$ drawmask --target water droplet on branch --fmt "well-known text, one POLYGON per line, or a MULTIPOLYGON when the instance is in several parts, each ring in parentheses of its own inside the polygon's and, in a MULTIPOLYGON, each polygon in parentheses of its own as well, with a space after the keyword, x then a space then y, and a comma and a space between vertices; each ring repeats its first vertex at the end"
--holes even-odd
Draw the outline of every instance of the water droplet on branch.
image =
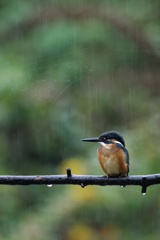
POLYGON ((52 184, 47 184, 48 187, 52 187, 52 184))

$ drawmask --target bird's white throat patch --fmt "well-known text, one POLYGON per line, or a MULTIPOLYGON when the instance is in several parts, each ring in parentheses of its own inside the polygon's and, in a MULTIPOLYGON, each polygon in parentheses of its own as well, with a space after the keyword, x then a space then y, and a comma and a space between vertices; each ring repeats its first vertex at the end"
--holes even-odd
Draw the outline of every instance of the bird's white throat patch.
MULTIPOLYGON (((122 145, 122 146, 124 145, 120 142, 115 140, 111 140, 115 143, 117 143, 122 145)), ((105 144, 107 143, 102 142, 98 142, 103 146, 107 145, 105 144)))
POLYGON ((103 142, 98 142, 103 146, 107 145, 103 142))

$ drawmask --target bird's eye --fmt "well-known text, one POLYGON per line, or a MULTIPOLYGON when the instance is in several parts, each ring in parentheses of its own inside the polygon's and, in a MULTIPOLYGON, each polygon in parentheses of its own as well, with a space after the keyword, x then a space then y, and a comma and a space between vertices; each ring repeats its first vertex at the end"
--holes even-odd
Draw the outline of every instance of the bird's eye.
POLYGON ((101 138, 99 139, 106 140, 106 138, 104 137, 99 137, 101 138))

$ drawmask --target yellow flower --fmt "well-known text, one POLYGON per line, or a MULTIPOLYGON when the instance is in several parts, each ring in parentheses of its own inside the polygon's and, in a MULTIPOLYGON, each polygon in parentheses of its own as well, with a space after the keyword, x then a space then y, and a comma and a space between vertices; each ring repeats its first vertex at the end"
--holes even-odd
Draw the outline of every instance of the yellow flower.
POLYGON ((66 239, 73 240, 90 240, 94 239, 93 230, 90 228, 84 225, 80 224, 77 224, 73 226, 68 233, 68 238, 66 239))

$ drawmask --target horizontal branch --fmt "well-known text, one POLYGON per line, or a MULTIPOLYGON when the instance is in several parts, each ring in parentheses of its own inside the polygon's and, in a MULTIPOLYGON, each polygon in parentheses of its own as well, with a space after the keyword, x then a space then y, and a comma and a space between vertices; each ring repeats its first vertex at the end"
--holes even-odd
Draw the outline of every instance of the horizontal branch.
POLYGON ((146 192, 147 187, 148 187, 155 184, 160 184, 160 174, 146 175, 142 175, 144 176, 138 175, 118 178, 116 177, 109 177, 105 176, 87 175, 72 175, 71 172, 70 168, 67 168, 67 174, 65 175, 49 175, 27 176, 0 176, 0 185, 49 185, 47 186, 57 185, 68 184, 79 185, 83 188, 88 185, 98 185, 103 186, 110 185, 118 185, 122 186, 129 185, 138 185, 142 187, 142 193, 145 194, 146 192))

